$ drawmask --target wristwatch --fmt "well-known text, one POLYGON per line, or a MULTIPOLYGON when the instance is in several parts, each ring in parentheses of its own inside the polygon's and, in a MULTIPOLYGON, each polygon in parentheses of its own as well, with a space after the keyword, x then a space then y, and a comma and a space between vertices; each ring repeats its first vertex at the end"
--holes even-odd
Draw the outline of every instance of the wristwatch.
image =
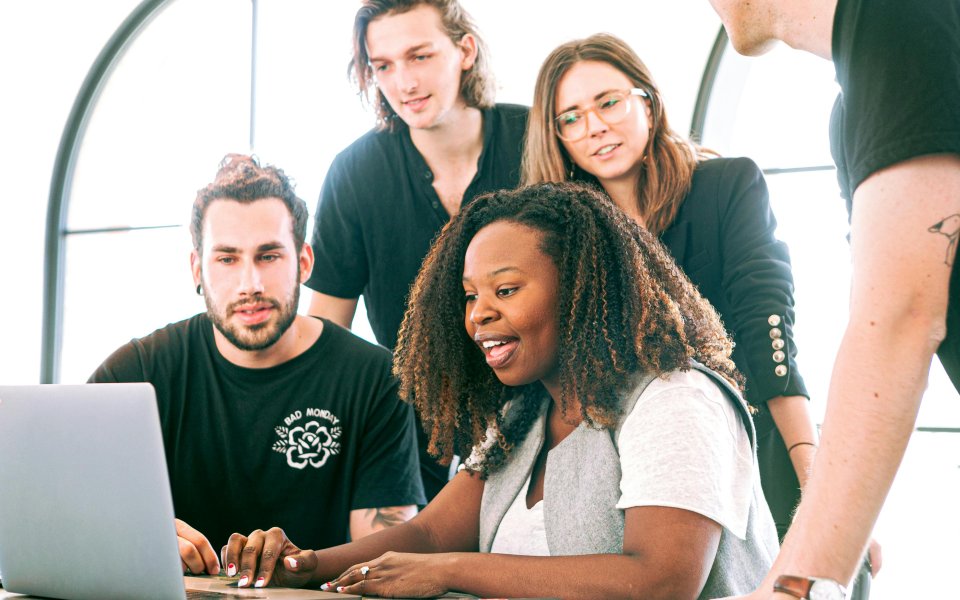
POLYGON ((774 583, 774 591, 784 593, 803 600, 847 600, 847 590, 837 582, 831 579, 812 577, 803 577, 787 575, 780 575, 774 583))

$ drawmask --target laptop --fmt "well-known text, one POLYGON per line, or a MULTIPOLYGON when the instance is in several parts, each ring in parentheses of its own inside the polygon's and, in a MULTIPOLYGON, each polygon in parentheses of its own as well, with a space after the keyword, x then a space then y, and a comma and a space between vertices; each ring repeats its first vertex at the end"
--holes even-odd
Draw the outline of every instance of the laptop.
POLYGON ((142 599, 147 600, 183 600, 188 597, 214 598, 360 598, 355 596, 316 591, 273 588, 238 590, 233 579, 222 577, 183 577, 174 524, 174 513, 156 402, 152 385, 144 383, 121 384, 0 386, 0 559, 1 599, 11 592, 74 600, 142 599))

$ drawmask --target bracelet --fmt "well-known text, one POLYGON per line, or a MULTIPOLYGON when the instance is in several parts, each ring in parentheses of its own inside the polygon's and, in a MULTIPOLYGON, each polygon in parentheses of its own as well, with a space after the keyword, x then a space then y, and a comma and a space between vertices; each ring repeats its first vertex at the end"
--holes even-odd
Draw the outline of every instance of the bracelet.
POLYGON ((801 442, 794 443, 793 445, 789 446, 787 450, 788 454, 794 449, 799 446, 803 445, 807 445, 812 446, 816 448, 817 446, 818 445, 812 442, 801 441, 801 442))

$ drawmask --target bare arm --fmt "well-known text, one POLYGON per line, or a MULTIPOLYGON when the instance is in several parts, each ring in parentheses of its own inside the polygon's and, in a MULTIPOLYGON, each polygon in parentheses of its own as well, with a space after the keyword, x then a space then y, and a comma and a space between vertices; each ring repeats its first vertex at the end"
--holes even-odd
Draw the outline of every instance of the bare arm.
POLYGON ((827 577, 847 583, 853 576, 912 433, 933 354, 944 336, 949 283, 955 251, 948 236, 930 230, 943 220, 960 213, 960 156, 938 155, 912 159, 874 174, 856 190, 852 226, 853 275, 849 324, 843 338, 831 381, 821 446, 797 516, 772 571, 762 586, 760 597, 768 597, 777 574, 827 577))
POLYGON ((341 298, 317 292, 313 292, 310 306, 308 312, 309 316, 324 317, 345 328, 350 329, 354 318, 358 302, 358 298, 341 298))
POLYGON ((579 556, 540 557, 464 552, 429 555, 388 553, 376 559, 354 563, 332 586, 349 593, 365 593, 386 596, 436 596, 452 589, 483 597, 500 596, 553 596, 573 599, 618 598, 668 599, 675 600, 698 597, 713 564, 721 535, 721 526, 700 514, 680 509, 661 507, 637 507, 626 510, 623 553, 579 556), (369 569, 364 577, 362 567, 369 569))
POLYGON ((384 507, 365 509, 358 509, 350 511, 350 536, 352 540, 357 540, 380 530, 399 525, 413 518, 417 513, 417 507, 413 505, 402 506, 384 507))
POLYGON ((768 400, 767 405, 776 426, 780 432, 786 446, 790 450, 789 455, 801 487, 804 488, 813 464, 818 438, 817 432, 809 411, 809 400, 803 396, 779 396, 768 400))
POLYGON ((247 578, 242 587, 258 584, 262 577, 263 585, 273 584, 288 587, 318 586, 338 576, 353 564, 373 560, 389 551, 396 551, 427 554, 441 552, 476 552, 479 544, 479 514, 484 482, 478 477, 463 470, 414 518, 401 524, 380 530, 350 543, 318 551, 302 550, 278 528, 254 532, 247 536, 235 533, 221 552, 226 565, 240 565, 238 576, 247 578))

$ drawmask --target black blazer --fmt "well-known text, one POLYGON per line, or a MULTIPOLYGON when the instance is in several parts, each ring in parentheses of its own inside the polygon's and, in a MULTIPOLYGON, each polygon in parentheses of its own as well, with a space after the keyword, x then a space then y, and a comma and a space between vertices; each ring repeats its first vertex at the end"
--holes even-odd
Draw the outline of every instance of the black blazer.
MULTIPOLYGON (((759 167, 748 158, 717 158, 701 162, 694 173, 691 190, 680 206, 676 219, 660 236, 678 264, 720 314, 735 343, 732 359, 746 379, 745 399, 753 405, 763 408, 767 400, 782 395, 808 395, 795 361, 797 350, 793 340, 794 306, 794 286, 788 248, 775 237, 776 220, 770 207, 767 187, 759 167)), ((758 432, 772 425, 762 410, 758 420, 758 432)))

